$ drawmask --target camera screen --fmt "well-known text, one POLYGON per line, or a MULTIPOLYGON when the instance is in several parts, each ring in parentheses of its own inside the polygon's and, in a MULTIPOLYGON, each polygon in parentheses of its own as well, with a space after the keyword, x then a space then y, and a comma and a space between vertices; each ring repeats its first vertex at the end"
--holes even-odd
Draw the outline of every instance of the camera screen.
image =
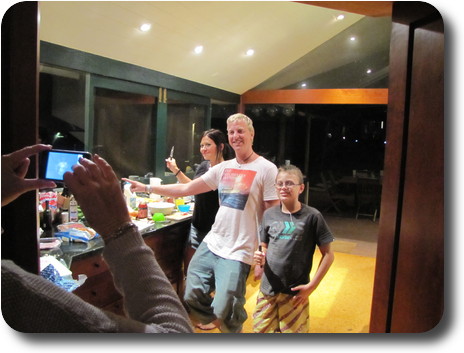
POLYGON ((63 180, 63 176, 65 172, 70 171, 72 172, 72 166, 78 163, 79 159, 85 155, 82 153, 72 153, 64 152, 50 151, 48 155, 48 159, 45 174, 45 179, 58 180, 63 180))

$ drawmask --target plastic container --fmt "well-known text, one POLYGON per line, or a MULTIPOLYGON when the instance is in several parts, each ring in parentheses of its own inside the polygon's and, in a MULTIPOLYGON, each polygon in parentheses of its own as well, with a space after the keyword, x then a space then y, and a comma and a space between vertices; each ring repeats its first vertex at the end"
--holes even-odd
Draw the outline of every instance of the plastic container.
POLYGON ((160 222, 165 221, 165 215, 162 213, 154 213, 152 217, 152 220, 156 222, 160 222))
POLYGON ((181 205, 184 205, 185 203, 184 199, 182 198, 178 198, 176 199, 175 200, 175 206, 178 207, 181 205))
POLYGON ((183 213, 186 213, 190 211, 190 206, 189 204, 186 204, 182 205, 178 205, 178 210, 183 213))

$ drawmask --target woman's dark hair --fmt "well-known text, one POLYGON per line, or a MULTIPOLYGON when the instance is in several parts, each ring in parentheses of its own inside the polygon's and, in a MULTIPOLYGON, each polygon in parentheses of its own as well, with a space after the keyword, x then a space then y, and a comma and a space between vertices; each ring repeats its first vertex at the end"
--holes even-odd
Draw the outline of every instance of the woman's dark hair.
POLYGON ((235 154, 233 150, 228 143, 226 135, 221 131, 217 129, 209 129, 203 133, 202 137, 207 137, 211 139, 215 143, 217 147, 217 159, 222 155, 224 160, 228 160, 234 158, 235 154), (222 144, 222 149, 221 147, 222 144))

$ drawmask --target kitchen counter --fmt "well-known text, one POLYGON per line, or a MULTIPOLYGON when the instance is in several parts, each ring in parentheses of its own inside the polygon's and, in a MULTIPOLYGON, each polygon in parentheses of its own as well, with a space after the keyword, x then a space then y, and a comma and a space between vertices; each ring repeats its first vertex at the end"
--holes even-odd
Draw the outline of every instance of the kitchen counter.
MULTIPOLYGON (((104 243, 101 237, 96 237, 87 243, 63 241, 61 245, 58 249, 45 250, 41 250, 41 256, 48 255, 54 256, 58 259, 63 259, 69 269, 72 265, 72 262, 94 255, 96 253, 101 252, 104 246, 104 243)), ((190 224, 191 214, 190 216, 177 221, 171 220, 155 223, 151 221, 143 220, 133 220, 133 223, 136 224, 141 234, 144 238, 151 233, 166 227, 171 227, 178 223, 188 221, 190 224)))
MULTIPOLYGON (((102 252, 104 244, 102 238, 98 237, 86 243, 74 243, 63 242, 58 249, 40 251, 42 256, 48 254, 63 260, 71 271, 75 279, 81 274, 85 274, 87 278, 83 285, 76 289, 73 293, 95 306, 120 314, 124 314, 122 299, 114 286, 112 276, 102 256, 102 252)), ((176 291, 180 296, 183 290, 183 255, 190 228, 191 215, 182 217, 178 220, 172 220, 165 222, 156 223, 144 221, 133 221, 138 227, 147 245, 152 249, 159 264, 176 291)))

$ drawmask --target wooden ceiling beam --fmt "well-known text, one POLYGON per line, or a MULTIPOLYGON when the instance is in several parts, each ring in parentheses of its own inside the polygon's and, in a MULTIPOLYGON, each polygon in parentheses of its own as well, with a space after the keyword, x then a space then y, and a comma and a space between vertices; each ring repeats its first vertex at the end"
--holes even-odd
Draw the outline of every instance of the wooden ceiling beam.
POLYGON ((241 104, 330 104, 388 104, 388 89, 301 89, 299 90, 252 90, 247 92, 241 96, 241 104))
POLYGON ((392 16, 392 7, 393 1, 297 1, 297 2, 315 6, 323 7, 347 12, 354 13, 367 16, 375 17, 392 16))

